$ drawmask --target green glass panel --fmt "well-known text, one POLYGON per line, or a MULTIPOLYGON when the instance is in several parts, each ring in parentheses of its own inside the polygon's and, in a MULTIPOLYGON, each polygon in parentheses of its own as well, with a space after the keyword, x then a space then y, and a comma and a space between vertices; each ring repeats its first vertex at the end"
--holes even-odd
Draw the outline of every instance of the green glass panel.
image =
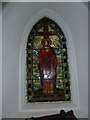
POLYGON ((33 45, 33 49, 38 49, 42 48, 41 40, 42 41, 43 40, 43 36, 35 36, 34 38, 33 45))

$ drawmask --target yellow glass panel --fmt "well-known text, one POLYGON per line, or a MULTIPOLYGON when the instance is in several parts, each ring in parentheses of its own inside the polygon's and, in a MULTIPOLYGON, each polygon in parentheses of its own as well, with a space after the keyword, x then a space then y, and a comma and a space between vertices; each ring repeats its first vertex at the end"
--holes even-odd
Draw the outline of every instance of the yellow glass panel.
POLYGON ((55 31, 54 30, 49 24, 48 26, 48 30, 51 32, 55 31))
POLYGON ((43 40, 43 36, 35 36, 33 44, 33 49, 38 49, 42 48, 41 40, 42 41, 43 40))
POLYGON ((39 32, 43 32, 44 27, 42 26, 41 26, 38 31, 39 32))
POLYGON ((60 47, 59 37, 56 35, 52 35, 54 36, 49 36, 49 37, 52 42, 52 47, 56 48, 60 47))

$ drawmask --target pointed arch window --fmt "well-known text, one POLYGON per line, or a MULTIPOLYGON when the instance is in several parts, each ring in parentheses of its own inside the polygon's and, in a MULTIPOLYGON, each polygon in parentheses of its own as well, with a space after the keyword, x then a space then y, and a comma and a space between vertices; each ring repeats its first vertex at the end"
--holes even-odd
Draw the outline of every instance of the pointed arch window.
POLYGON ((33 27, 29 34, 26 49, 26 89, 26 94, 27 102, 31 103, 38 102, 49 102, 66 101, 71 101, 70 81, 69 62, 68 56, 67 43, 66 38, 63 32, 56 22, 46 17, 43 17, 45 18, 40 19, 33 27), (39 64, 40 53, 42 49, 46 51, 43 53, 43 55, 40 60, 42 60, 42 59, 44 55, 44 58, 47 53, 48 55, 47 61, 45 57, 44 62, 43 60, 42 64, 39 64), (51 43, 48 48, 48 46, 45 46, 49 49, 47 51, 44 45, 42 43, 42 40, 45 45, 45 40, 46 41, 48 41, 48 44, 51 43), (54 58, 54 62, 52 63, 48 62, 49 56, 50 58, 50 60, 54 58), (52 80, 50 77, 51 73, 53 75, 52 80), (42 65, 43 63, 45 67, 41 67, 42 65), (55 61, 55 56, 56 58, 56 64, 55 61), (45 65, 45 61, 46 63, 48 65, 45 65), (54 70, 54 68, 55 64, 56 66, 54 70), (47 71, 43 71, 46 69, 47 69, 47 71), (52 70, 54 71, 54 73, 51 71, 52 70), (49 51, 51 51, 50 53, 49 55, 49 51), (51 67, 52 66, 53 69, 51 69, 51 67), (49 66, 50 66, 50 67, 46 67, 49 66), (43 81, 43 86, 42 84, 43 81), (55 52, 52 52, 53 51, 55 52), (53 57, 50 57, 51 56, 53 57), (41 77, 42 76, 44 77, 41 77))

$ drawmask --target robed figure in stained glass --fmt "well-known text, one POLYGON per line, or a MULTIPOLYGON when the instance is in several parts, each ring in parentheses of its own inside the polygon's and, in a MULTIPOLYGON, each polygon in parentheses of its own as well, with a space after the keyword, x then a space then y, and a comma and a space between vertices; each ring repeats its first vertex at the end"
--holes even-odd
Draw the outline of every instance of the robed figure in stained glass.
POLYGON ((44 41, 43 39, 41 43, 43 46, 40 50, 38 56, 38 64, 39 72, 40 74, 41 86, 43 93, 54 93, 56 88, 56 76, 57 78, 56 72, 57 62, 57 58, 54 50, 51 46, 51 44, 52 44, 50 39, 44 39, 44 41))

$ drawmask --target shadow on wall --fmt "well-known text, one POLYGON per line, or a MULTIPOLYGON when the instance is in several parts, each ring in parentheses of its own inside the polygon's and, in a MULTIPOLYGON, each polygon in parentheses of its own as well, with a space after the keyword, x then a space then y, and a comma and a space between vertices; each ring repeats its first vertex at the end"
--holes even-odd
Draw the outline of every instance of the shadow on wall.
POLYGON ((4 7, 9 3, 7 2, 2 2, 2 9, 6 8, 4 7))

